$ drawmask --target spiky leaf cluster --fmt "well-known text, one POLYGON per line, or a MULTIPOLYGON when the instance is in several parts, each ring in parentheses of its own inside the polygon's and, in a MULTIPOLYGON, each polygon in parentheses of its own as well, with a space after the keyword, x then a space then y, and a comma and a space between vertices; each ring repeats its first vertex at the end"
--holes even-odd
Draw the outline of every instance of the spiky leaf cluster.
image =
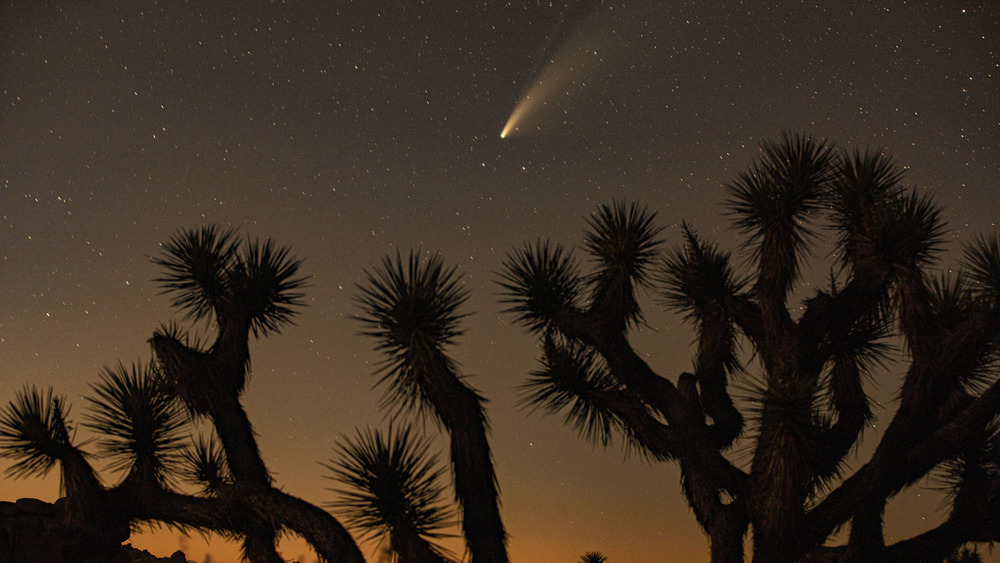
POLYGON ((967 267, 965 274, 968 283, 975 294, 987 300, 994 305, 1000 303, 1000 236, 995 230, 990 236, 978 235, 975 240, 964 248, 964 254, 967 267))
POLYGON ((505 262, 499 283, 503 291, 501 302, 507 305, 506 311, 514 314, 518 321, 534 332, 541 332, 555 325, 561 313, 575 309, 583 280, 571 253, 559 246, 550 244, 546 241, 537 241, 534 246, 514 250, 505 262))
POLYGON ((712 315, 718 315, 725 311, 729 300, 743 291, 744 281, 738 278, 732 267, 730 253, 719 250, 717 244, 711 244, 699 237, 686 224, 682 226, 686 245, 669 252, 663 259, 657 277, 663 304, 684 314, 687 319, 697 323, 712 315))
POLYGON ((303 294, 300 290, 305 284, 306 278, 297 275, 302 262, 292 257, 287 247, 277 247, 272 240, 268 239, 262 242, 258 240, 248 241, 244 244, 243 252, 239 254, 233 272, 232 284, 239 299, 243 302, 250 317, 253 321, 251 326, 254 336, 262 336, 278 331, 281 326, 289 322, 297 313, 297 307, 302 305, 303 294))
MULTIPOLYGON (((417 436, 409 425, 383 432, 369 428, 358 432, 353 438, 345 438, 337 447, 338 456, 326 466, 342 486, 334 489, 341 498, 330 506, 344 518, 345 524, 366 539, 374 539, 381 543, 388 543, 391 549, 417 536, 426 541, 447 537, 443 530, 454 517, 454 513, 443 500, 444 487, 441 483, 443 468, 439 465, 437 455, 430 455, 430 440, 417 436)), ((448 554, 442 547, 432 545, 433 551, 445 559, 448 554)))
POLYGON ((232 484, 232 479, 221 443, 212 435, 206 437, 201 435, 183 451, 181 456, 179 473, 184 480, 200 486, 204 494, 212 495, 217 494, 227 486, 232 484))
POLYGON ((567 317, 581 311, 580 297, 586 295, 590 312, 604 318, 610 330, 623 331, 643 320, 635 291, 649 285, 652 267, 658 258, 659 234, 662 229, 655 224, 655 213, 633 202, 599 206, 594 215, 589 217, 584 246, 593 259, 594 269, 587 275, 582 274, 571 253, 546 241, 538 241, 532 246, 514 250, 504 262, 499 281, 502 291, 501 301, 507 306, 506 311, 514 314, 519 322, 537 333, 564 328, 567 317))
POLYGON ((902 171, 890 156, 880 152, 856 150, 849 155, 844 155, 836 161, 828 199, 832 214, 833 225, 837 232, 838 253, 844 267, 853 272, 855 276, 864 275, 878 278, 914 275, 922 268, 930 264, 940 247, 944 230, 940 209, 928 195, 921 195, 902 186, 902 171))
POLYGON ((939 490, 945 493, 957 510, 970 510, 974 513, 979 513, 985 518, 992 519, 1000 516, 1000 459, 1000 423, 994 421, 985 433, 978 447, 969 451, 958 457, 948 460, 941 465, 935 477, 939 490))
POLYGON ((161 277, 155 279, 165 292, 174 296, 173 305, 187 313, 188 317, 196 320, 207 319, 225 309, 230 298, 228 285, 229 269, 239 245, 237 234, 233 229, 221 230, 215 225, 209 225, 200 229, 182 230, 163 245, 164 256, 153 260, 166 271, 161 277))
POLYGON ((366 273, 367 284, 359 286, 360 294, 358 301, 363 313, 357 317, 365 326, 361 334, 375 338, 377 342, 376 349, 386 354, 386 363, 380 384, 387 385, 387 403, 394 404, 399 408, 421 408, 428 401, 420 399, 425 395, 425 389, 421 382, 438 365, 451 364, 444 351, 462 332, 458 325, 464 316, 459 307, 468 299, 468 291, 463 285, 455 267, 447 268, 438 254, 423 260, 418 252, 411 252, 405 262, 398 253, 395 258, 385 257, 381 264, 366 273))
POLYGON ((0 456, 17 461, 7 469, 7 473, 16 478, 46 475, 63 455, 64 451, 72 446, 70 440, 70 430, 64 398, 53 395, 51 388, 43 391, 33 386, 25 386, 0 413, 0 456))
POLYGON ((126 471, 137 467, 163 484, 176 466, 179 453, 186 441, 182 431, 188 419, 180 403, 162 388, 152 366, 133 365, 128 367, 120 363, 113 367, 106 367, 97 383, 92 385, 92 395, 86 398, 90 405, 90 413, 86 418, 85 425, 99 434, 96 445, 110 461, 109 468, 114 471, 126 471))
MULTIPOLYGON (((967 274, 968 267, 958 275, 947 275, 929 280, 930 300, 936 325, 944 333, 953 332, 976 333, 990 330, 990 309, 994 307, 992 300, 984 294, 980 285, 967 274)), ((995 380, 1000 358, 997 348, 984 343, 981 338, 963 338, 956 342, 951 353, 958 358, 953 369, 941 375, 940 380, 954 382, 954 392, 968 392, 979 394, 995 380)))
POLYGON ((212 224, 199 229, 183 230, 164 243, 162 256, 154 258, 154 262, 163 268, 165 273, 156 279, 165 293, 173 296, 173 305, 186 312, 188 318, 214 320, 218 322, 248 322, 254 336, 264 336, 291 322, 302 302, 302 290, 308 278, 299 274, 301 260, 295 259, 286 247, 277 247, 272 241, 244 240, 233 229, 221 230, 212 224))
POLYGON ((598 551, 588 551, 581 556, 580 563, 608 563, 608 558, 604 554, 598 551))
POLYGON ((655 213, 635 202, 627 205, 622 201, 609 205, 600 205, 594 215, 588 218, 588 229, 585 236, 585 247, 596 263, 596 270, 588 280, 593 302, 606 314, 615 316, 617 321, 627 326, 641 321, 641 313, 636 296, 636 289, 648 286, 650 270, 659 255, 657 249, 661 241, 658 237, 663 228, 655 224, 655 213))
POLYGON ((748 236, 747 244, 752 250, 752 262, 758 265, 762 276, 779 276, 774 282, 778 291, 787 291, 798 278, 801 265, 801 255, 814 233, 812 226, 822 208, 830 175, 829 164, 833 155, 833 148, 825 143, 807 136, 783 134, 779 142, 762 142, 762 156, 747 171, 740 174, 735 182, 726 186, 729 196, 727 203, 736 228, 748 236))
POLYGON ((624 427, 614 411, 604 400, 609 393, 621 392, 621 385, 608 371, 606 366, 596 352, 577 342, 558 342, 554 336, 548 335, 544 340, 541 368, 531 374, 526 382, 520 386, 522 402, 533 410, 541 409, 552 414, 565 411, 565 422, 576 430, 588 441, 605 446, 611 442, 613 435, 624 427))

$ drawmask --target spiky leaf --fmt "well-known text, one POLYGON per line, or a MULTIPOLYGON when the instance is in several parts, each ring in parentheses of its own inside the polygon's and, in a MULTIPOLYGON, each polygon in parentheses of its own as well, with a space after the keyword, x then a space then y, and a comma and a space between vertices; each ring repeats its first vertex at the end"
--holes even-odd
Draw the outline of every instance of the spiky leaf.
POLYGON ((92 411, 86 418, 85 425, 100 434, 96 444, 110 461, 109 467, 115 471, 125 471, 134 468, 149 472, 158 482, 164 482, 170 471, 175 467, 184 441, 181 431, 188 419, 183 409, 174 397, 164 392, 151 366, 134 365, 127 367, 120 363, 113 367, 105 368, 98 383, 92 385, 93 396, 86 397, 92 411))
POLYGON ((507 307, 505 311, 514 314, 518 321, 534 332, 541 332, 557 323, 561 313, 576 308, 582 280, 579 270, 571 255, 560 246, 539 241, 532 246, 514 250, 504 263, 499 284, 503 290, 501 300, 507 307))
POLYGON ((16 478, 22 478, 30 476, 45 476, 63 456, 66 449, 71 447, 69 435, 70 429, 67 421, 63 398, 54 396, 51 389, 42 391, 33 386, 25 386, 0 413, 0 456, 17 461, 7 469, 7 473, 16 478))
POLYGON ((388 385, 388 401, 403 407, 421 407, 427 403, 422 379, 434 371, 434 367, 440 363, 451 364, 444 351, 462 332, 458 324, 465 315, 458 310, 468 297, 456 267, 446 268, 441 256, 435 255, 423 260, 419 253, 411 252, 406 262, 397 254, 395 259, 385 257, 380 265, 367 272, 367 284, 359 287, 361 293, 357 299, 363 313, 355 317, 365 325, 362 334, 376 338, 376 349, 387 355, 384 371, 380 384, 388 385))
POLYGON ((364 538, 388 544, 401 561, 419 560, 402 552, 417 539, 443 560, 451 558, 446 550, 429 541, 449 536, 442 531, 454 517, 454 511, 443 501, 444 487, 441 483, 443 468, 439 465, 437 455, 430 455, 430 440, 417 436, 410 427, 404 426, 384 433, 370 428, 359 432, 352 438, 346 438, 337 446, 337 457, 326 466, 341 486, 335 489, 341 498, 330 506, 344 518, 345 524, 364 538))
POLYGON ((229 271, 233 257, 239 246, 239 241, 234 229, 221 230, 213 224, 194 230, 182 230, 163 245, 163 256, 154 259, 154 263, 164 268, 165 273, 154 280, 161 285, 164 293, 172 295, 174 306, 186 311, 188 316, 195 319, 208 319, 217 314, 230 297, 229 284, 229 271))
POLYGON ((601 205, 595 214, 588 218, 588 229, 585 240, 585 246, 597 264, 597 270, 589 279, 594 303, 606 317, 612 317, 624 326, 642 321, 635 293, 636 287, 644 287, 648 284, 650 267, 658 255, 657 248, 661 242, 658 235, 663 229, 654 223, 656 214, 634 202, 628 206, 623 202, 617 202, 612 205, 601 205))

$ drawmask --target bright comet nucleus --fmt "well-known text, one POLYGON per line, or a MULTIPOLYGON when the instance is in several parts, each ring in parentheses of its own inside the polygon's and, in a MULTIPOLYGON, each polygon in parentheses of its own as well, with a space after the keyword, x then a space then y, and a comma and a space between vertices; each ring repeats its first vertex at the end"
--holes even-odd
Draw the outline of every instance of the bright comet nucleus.
POLYGON ((546 109, 552 107, 580 89, 581 85, 587 82, 580 77, 594 73, 604 60, 604 52, 620 50, 620 34, 614 23, 620 24, 623 20, 605 12, 588 12, 568 34, 555 36, 555 47, 543 60, 543 65, 533 78, 516 103, 499 136, 504 139, 520 132, 519 128, 533 123, 537 129, 546 109))
POLYGON ((500 136, 503 139, 507 137, 511 134, 517 131, 517 123, 524 115, 527 104, 528 98, 527 97, 520 99, 515 107, 502 130, 500 136))

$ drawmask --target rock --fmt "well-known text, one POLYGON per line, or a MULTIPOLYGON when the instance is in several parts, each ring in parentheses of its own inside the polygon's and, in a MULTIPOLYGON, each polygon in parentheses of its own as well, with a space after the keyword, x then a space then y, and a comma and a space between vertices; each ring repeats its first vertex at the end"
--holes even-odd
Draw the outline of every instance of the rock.
POLYGON ((85 563, 187 563, 187 559, 183 551, 179 550, 175 552, 168 558, 161 558, 151 554, 146 550, 140 550, 134 547, 130 544, 121 545, 120 551, 109 556, 105 556, 85 563))
POLYGON ((58 501, 54 504, 31 498, 24 498, 13 502, 0 502, 0 563, 188 563, 184 553, 179 551, 167 558, 159 558, 143 550, 138 550, 129 544, 121 545, 122 540, 127 538, 127 529, 122 536, 113 531, 77 526, 65 520, 63 504, 58 501))
POLYGON ((33 498, 20 498, 14 504, 15 510, 22 514, 45 516, 54 516, 55 512, 55 505, 33 498))

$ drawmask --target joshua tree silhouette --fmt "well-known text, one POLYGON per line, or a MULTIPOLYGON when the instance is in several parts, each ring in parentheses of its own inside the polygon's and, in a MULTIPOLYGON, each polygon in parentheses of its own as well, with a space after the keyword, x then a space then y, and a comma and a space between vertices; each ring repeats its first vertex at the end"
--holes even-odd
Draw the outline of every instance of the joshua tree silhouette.
POLYGON ((386 404, 395 409, 413 409, 427 414, 447 431, 450 437, 450 450, 456 496, 462 508, 462 524, 472 563, 505 563, 508 559, 506 549, 506 535, 499 511, 499 493, 487 434, 488 424, 484 407, 485 399, 464 380, 445 350, 461 332, 458 324, 463 315, 458 310, 467 298, 454 268, 446 268, 441 258, 436 255, 422 261, 418 253, 411 252, 406 262, 398 254, 394 259, 387 257, 369 273, 366 285, 362 286, 359 302, 363 311, 359 318, 366 327, 363 333, 378 340, 377 348, 388 356, 380 380, 387 387, 386 404))
POLYGON ((12 468, 14 475, 44 474, 59 462, 68 506, 68 517, 82 526, 122 530, 126 539, 131 523, 154 521, 206 530, 242 538, 245 557, 254 562, 281 561, 274 544, 279 530, 293 531, 308 540, 324 560, 362 562, 362 554, 344 528, 328 512, 275 488, 259 453, 253 429, 239 400, 247 380, 250 334, 259 337, 278 332, 296 313, 305 279, 298 274, 300 262, 270 241, 244 241, 233 232, 207 227, 180 233, 164 245, 164 255, 155 260, 166 272, 158 281, 190 319, 211 319, 218 327, 213 344, 206 347, 175 324, 165 325, 150 339, 156 358, 155 365, 108 368, 88 401, 92 411, 85 423, 103 436, 94 445, 125 478, 112 487, 102 484, 81 446, 74 444, 64 400, 48 392, 26 387, 0 415, 0 448, 5 456, 19 460, 12 468), (187 416, 208 418, 218 436, 187 445, 179 436, 187 416), (185 476, 203 485, 201 495, 181 495, 172 486, 173 480, 185 476))
POLYGON ((746 237, 743 266, 684 224, 682 247, 660 254, 660 230, 651 211, 636 204, 601 205, 589 222, 584 245, 595 267, 585 274, 569 251, 545 241, 512 252, 501 274, 504 303, 520 323, 541 339, 541 365, 524 386, 527 403, 565 416, 583 436, 605 445, 616 435, 653 459, 680 463, 683 490, 698 522, 709 536, 713 562, 743 561, 743 537, 752 526, 754 562, 788 562, 819 556, 847 561, 910 561, 925 557, 942 559, 964 542, 1000 540, 997 415, 1000 411, 1000 384, 997 380, 1000 343, 1000 240, 995 233, 969 242, 959 274, 934 275, 931 270, 945 233, 940 210, 929 197, 901 185, 902 170, 881 152, 841 151, 809 137, 786 135, 777 143, 764 143, 760 159, 726 188, 732 225, 746 237), (672 380, 655 372, 629 341, 630 330, 644 321, 637 294, 642 289, 654 290, 663 306, 683 314, 697 335, 693 370, 672 380), (943 474, 951 497, 951 512, 945 524, 912 538, 886 545, 881 529, 886 501, 935 469, 943 474), (874 377, 887 382, 903 368, 898 405, 869 460, 851 473, 845 462, 874 418, 864 381, 874 377), (834 246, 829 285, 799 299, 801 274, 820 231, 833 235, 834 246), (904 343, 905 365, 886 366, 894 338, 904 343), (832 533, 851 523, 847 545, 823 548, 832 533), (730 454, 735 450, 754 452, 748 465, 737 465, 730 454), (751 388, 748 400, 734 401, 733 388, 751 388))
POLYGON ((446 563, 455 561, 455 556, 431 541, 446 536, 441 530, 451 524, 454 513, 441 499, 445 488, 439 483, 442 473, 436 455, 429 455, 430 441, 416 435, 408 425, 398 429, 391 428, 385 433, 370 429, 358 432, 354 438, 343 438, 338 447, 338 456, 328 467, 337 481, 346 486, 337 490, 341 498, 331 506, 362 539, 375 538, 398 562, 431 563, 446 563))

